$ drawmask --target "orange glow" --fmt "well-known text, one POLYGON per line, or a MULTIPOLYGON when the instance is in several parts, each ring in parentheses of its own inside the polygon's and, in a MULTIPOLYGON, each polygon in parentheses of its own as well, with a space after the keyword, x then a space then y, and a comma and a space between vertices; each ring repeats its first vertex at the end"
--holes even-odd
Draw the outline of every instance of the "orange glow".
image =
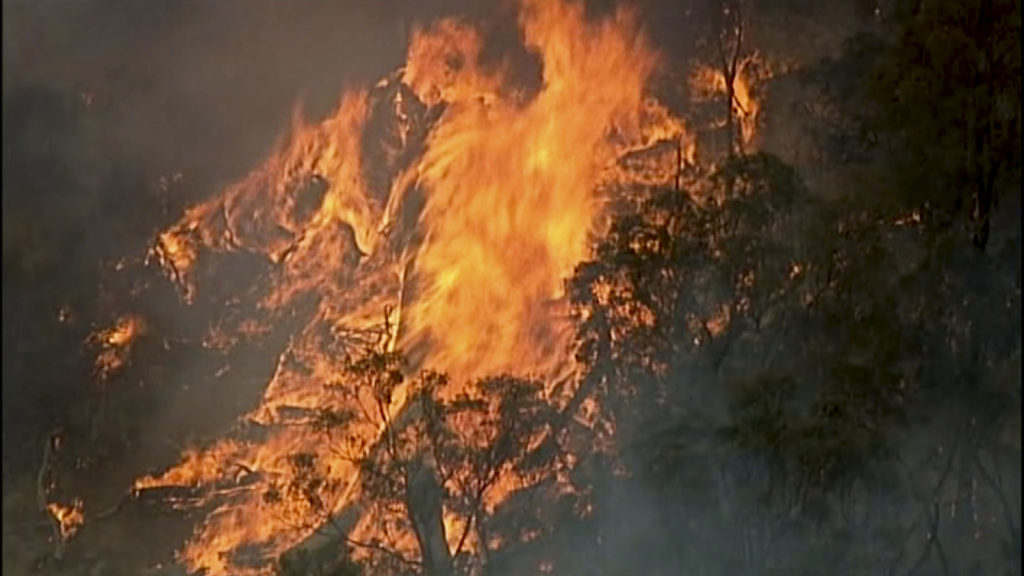
MULTIPOLYGON (((315 307, 284 349, 261 403, 243 421, 262 427, 259 443, 234 437, 185 454, 179 463, 162 474, 137 480, 136 489, 184 485, 198 494, 192 504, 210 510, 178 557, 188 569, 214 576, 267 573, 233 556, 239 549, 259 549, 262 559, 272 558, 303 540, 328 516, 359 499, 358 471, 323 438, 305 428, 315 410, 346 408, 323 387, 342 375, 346 351, 367 339, 386 308, 396 337, 389 345, 407 351, 414 366, 441 369, 453 375, 446 397, 461 391, 474 378, 500 373, 557 377, 573 371, 562 282, 588 254, 590 240, 603 227, 609 183, 635 179, 666 185, 677 172, 675 157, 625 169, 622 157, 666 142, 677 142, 690 162, 695 150, 682 122, 643 92, 657 60, 626 10, 600 22, 588 22, 580 3, 563 0, 524 0, 520 16, 525 45, 542 63, 542 88, 526 102, 501 69, 484 69, 479 59, 483 42, 476 30, 455 20, 445 19, 413 31, 404 70, 377 88, 402 84, 386 104, 393 115, 396 147, 411 145, 418 108, 436 111, 417 157, 395 170, 386 185, 365 176, 375 161, 362 147, 380 93, 376 90, 344 93, 335 113, 318 124, 306 124, 297 112, 289 138, 258 168, 205 203, 189 208, 179 222, 158 236, 150 256, 179 287, 185 301, 193 303, 214 266, 203 262, 210 254, 240 252, 262 255, 271 270, 269 285, 254 291, 260 314, 236 327, 213 326, 205 344, 227 350, 240 338, 262 335, 293 314, 299 302, 314 301, 315 307), (289 455, 312 454, 325 483, 316 490, 326 509, 316 510, 284 493, 267 500, 265 487, 289 476, 289 455)), ((505 473, 490 492, 487 509, 530 481, 505 473)), ((365 515, 353 535, 386 538, 376 531, 388 518, 365 515)), ((373 447, 382 427, 367 425, 350 429, 359 446, 373 447)), ((449 514, 444 520, 452 546, 466 521, 449 514)), ((409 390, 401 388, 391 401, 392 414, 399 413, 409 390)), ((467 426, 466 441, 488 437, 488 431, 467 426)), ((415 547, 415 541, 397 536, 397 545, 415 547)))
POLYGON ((46 508, 59 525, 61 538, 66 541, 72 537, 80 528, 84 521, 83 504, 80 499, 75 499, 70 506, 66 506, 56 503, 49 503, 46 508))
POLYGON ((129 315, 121 318, 111 328, 97 332, 90 336, 89 341, 100 348, 94 363, 96 372, 101 382, 106 380, 114 373, 121 369, 129 360, 134 342, 147 331, 147 324, 140 316, 129 315))
MULTIPOLYGON (((734 97, 732 104, 732 113, 739 127, 739 134, 745 151, 750 152, 755 145, 755 138, 759 124, 761 109, 761 104, 756 95, 757 88, 764 79, 759 76, 762 67, 759 55, 755 52, 740 60, 737 66, 736 76, 733 83, 734 97)), ((727 96, 726 80, 722 70, 700 63, 694 69, 689 80, 690 87, 697 101, 705 101, 714 98, 722 98, 727 96)), ((725 126, 724 118, 719 126, 725 126)))

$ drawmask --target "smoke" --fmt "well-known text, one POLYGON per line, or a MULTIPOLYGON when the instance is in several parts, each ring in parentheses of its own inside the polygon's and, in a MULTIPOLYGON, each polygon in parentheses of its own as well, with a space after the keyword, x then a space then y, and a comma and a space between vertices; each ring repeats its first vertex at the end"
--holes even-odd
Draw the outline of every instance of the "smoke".
MULTIPOLYGON (((140 365, 181 335, 205 331, 204 309, 182 312, 170 287, 139 290, 141 284, 162 282, 141 272, 143 256, 156 231, 177 220, 184 207, 205 198, 259 164, 286 130, 297 102, 309 118, 319 119, 335 108, 345 87, 369 85, 401 65, 412 25, 455 14, 489 18, 483 60, 508 54, 507 46, 519 45, 514 2, 370 0, 283 2, 138 3, 99 0, 70 3, 14 1, 4 4, 3 76, 4 126, 4 356, 16 360, 4 366, 4 472, 34 470, 41 439, 58 426, 83 431, 98 408, 83 409, 96 399, 86 337, 120 314, 143 308, 154 328, 134 353, 140 365), (123 257, 134 274, 120 274, 117 267, 123 257), (60 320, 66 306, 70 320, 60 320)), ((215 351, 204 357, 165 356, 162 364, 131 371, 122 383, 141 390, 121 405, 103 408, 107 414, 126 414, 124 422, 111 426, 127 428, 121 454, 107 456, 118 465, 93 466, 108 475, 94 479, 105 503, 141 469, 166 466, 190 438, 215 435, 257 402, 273 367, 273 355, 254 348, 246 352, 246 372, 202 389, 199 378, 219 361, 215 351)), ((650 1, 640 2, 641 23, 668 60, 684 62, 692 51, 692 21, 687 4, 650 1)), ((637 503, 613 508, 609 525, 647 525, 658 506, 637 487, 612 500, 637 503), (638 513, 640 520, 621 523, 638 513)), ((513 53, 514 71, 527 77, 536 74, 536 63, 513 53)), ((590 2, 589 15, 607 13, 617 2, 590 2)))

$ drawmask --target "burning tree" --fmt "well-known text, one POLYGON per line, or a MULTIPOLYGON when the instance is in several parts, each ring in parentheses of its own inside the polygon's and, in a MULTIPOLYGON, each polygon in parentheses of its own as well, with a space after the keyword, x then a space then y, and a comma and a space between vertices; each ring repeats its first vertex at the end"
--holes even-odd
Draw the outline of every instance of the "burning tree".
MULTIPOLYGON (((809 541, 800 553, 830 555, 860 546, 853 569, 895 572, 938 558, 945 569, 950 541, 966 543, 976 529, 987 547, 1019 542, 1020 529, 1005 478, 1014 474, 1013 414, 1004 407, 1019 396, 1019 327, 1001 317, 1019 309, 1019 268, 948 249, 923 203, 907 198, 895 208, 812 197, 794 169, 752 145, 760 107, 750 1, 710 0, 711 48, 692 78, 728 141, 720 164, 695 166, 696 148, 681 121, 644 91, 659 61, 627 10, 597 17, 572 0, 523 0, 519 17, 524 47, 541 65, 537 87, 516 86, 508 69, 488 63, 479 30, 455 18, 413 30, 405 66, 371 89, 346 91, 333 114, 310 124, 297 112, 292 134, 259 167, 206 202, 191 207, 158 237, 150 255, 211 330, 193 342, 216 351, 217 377, 266 358, 262 395, 225 439, 185 451, 179 464, 133 486, 205 513, 177 560, 190 572, 263 576, 281 551, 281 573, 356 572, 350 554, 379 572, 431 576, 525 571, 601 575, 639 571, 613 551, 623 542, 654 552, 666 573, 792 573, 793 541, 809 541), (955 424, 934 447, 938 465, 899 462, 896 424, 936 404, 955 424), (662 517, 648 535, 630 535, 632 511, 608 501, 637 487, 653 491, 662 517), (371 329, 381 306, 395 311, 382 330, 371 329), (903 500, 871 508, 890 485, 903 500), (964 280, 972 271, 997 282, 980 287, 964 280), (906 532, 877 536, 884 523, 906 532), (579 554, 600 558, 581 569, 579 554), (248 357, 239 342, 260 344, 248 357)), ((909 154, 910 182, 926 184, 935 176, 951 189, 973 181, 978 245, 986 246, 996 190, 1016 172, 1001 158, 1019 147, 1019 113, 994 69, 1020 67, 1009 51, 1016 29, 985 24, 999 3, 961 13, 953 3, 938 2, 895 21, 912 24, 893 46, 876 87, 899 88, 900 103, 877 111, 864 126, 928 160, 954 158, 956 178, 909 154), (937 99, 928 87, 973 50, 975 65, 964 68, 989 91, 937 99), (942 35, 963 19, 976 29, 927 73, 901 74, 927 45, 947 43, 942 35), (934 101, 959 114, 962 100, 975 103, 965 122, 920 131, 934 101)), ((165 330, 147 315, 129 315, 89 341, 97 354, 94 376, 110 383, 144 363, 138 349, 165 330)), ((58 535, 71 535, 84 511, 39 498, 58 535)), ((837 63, 843 76, 860 86, 865 77, 837 63)))
MULTIPOLYGON (((361 518, 355 496, 369 489, 395 505, 377 507, 405 523, 394 528, 408 537, 385 543, 415 565, 443 571, 461 561, 452 549, 485 559, 493 550, 488 531, 495 498, 536 479, 517 467, 508 434, 526 434, 508 421, 537 397, 557 408, 572 391, 571 333, 562 281, 587 253, 589 240, 604 223, 603 179, 622 175, 617 163, 626 154, 685 137, 683 124, 644 92, 657 60, 631 11, 591 19, 580 2, 525 0, 519 10, 524 46, 542 66, 541 88, 525 93, 506 70, 486 63, 480 31, 453 17, 413 30, 405 67, 372 90, 347 91, 335 113, 313 125, 297 117, 292 135, 261 166, 208 201, 189 208, 177 223, 159 236, 150 256, 179 287, 186 303, 224 309, 224 330, 239 336, 220 339, 228 356, 236 341, 288 332, 259 407, 242 417, 244 433, 204 447, 161 475, 138 480, 137 488, 186 485, 210 490, 202 505, 217 509, 202 521, 180 555, 187 568, 217 574, 260 573, 250 562, 240 568, 238 551, 256 548, 273 557, 308 538, 315 517, 333 517, 338 506, 361 518), (297 492, 315 491, 324 502, 298 506, 294 514, 272 514, 255 477, 285 486, 295 470, 323 475, 323 486, 296 486, 297 492), (240 254, 259 262, 260 279, 239 297, 199 292, 222 263, 240 254), (377 348, 365 365, 344 360, 388 305, 395 311, 392 348, 377 348), (322 430, 344 438, 336 446, 306 432, 319 412, 322 430), (409 355, 398 383, 377 372, 397 369, 399 348, 409 355), (542 376, 544 393, 522 391, 542 388, 500 374, 542 376), (440 375, 406 378, 426 366, 452 374, 448 385, 440 375), (445 426, 427 427, 424 417, 436 413, 445 426), (454 429, 457 441, 432 433, 454 429), (294 460, 296 453, 315 454, 315 459, 294 460)), ((345 519, 346 534, 368 545, 373 520, 345 519)), ((670 163, 650 167, 651 174, 671 179, 678 168, 670 163)))
POLYGON ((296 521, 310 523, 331 531, 376 569, 433 576, 472 573, 486 565, 494 544, 489 537, 495 502, 512 492, 527 489, 549 479, 555 472, 554 454, 537 455, 543 439, 552 432, 553 412, 540 381, 504 376, 481 379, 453 395, 446 374, 426 370, 408 379, 404 357, 384 343, 366 347, 359 355, 347 360, 338 380, 324 385, 337 408, 322 407, 308 423, 308 433, 322 435, 335 455, 353 464, 359 472, 357 504, 361 520, 345 522, 352 516, 335 510, 336 503, 323 498, 335 488, 312 454, 296 454, 290 458, 291 473, 286 480, 270 485, 264 500, 296 521), (378 430, 379 440, 368 443, 366 430, 378 430))
POLYGON ((934 230, 920 220, 848 198, 832 202, 809 196, 796 173, 774 157, 736 156, 710 174, 690 196, 668 189, 618 220, 592 260, 578 268, 571 292, 578 311, 580 358, 588 365, 583 385, 591 387, 620 438, 642 438, 636 473, 646 475, 660 502, 678 502, 662 529, 666 547, 683 540, 688 549, 661 561, 667 573, 695 566, 727 573, 816 573, 819 559, 848 553, 844 573, 915 573, 929 563, 951 575, 958 566, 981 565, 994 572, 1019 573, 1019 521, 1009 504, 1014 498, 1001 478, 1019 476, 1019 440, 1006 441, 1019 430, 1019 412, 1004 407, 1018 403, 1021 387, 1008 374, 1019 373, 1019 320, 990 315, 1019 308, 1019 263, 1011 264, 1013 245, 997 258, 977 258, 955 230, 934 230), (960 265, 935 266, 936 253, 960 265), (673 496, 686 486, 695 491, 688 497, 673 496), (967 278, 993 279, 969 286, 967 278))

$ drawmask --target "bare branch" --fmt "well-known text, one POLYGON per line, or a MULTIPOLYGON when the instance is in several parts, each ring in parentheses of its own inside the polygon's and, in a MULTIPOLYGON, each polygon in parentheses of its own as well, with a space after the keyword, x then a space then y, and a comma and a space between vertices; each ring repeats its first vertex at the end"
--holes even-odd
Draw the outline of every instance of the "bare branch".
POLYGON ((457 557, 461 552, 470 530, 473 524, 475 518, 475 514, 471 514, 468 518, 465 526, 456 548, 452 555, 453 557, 457 557))

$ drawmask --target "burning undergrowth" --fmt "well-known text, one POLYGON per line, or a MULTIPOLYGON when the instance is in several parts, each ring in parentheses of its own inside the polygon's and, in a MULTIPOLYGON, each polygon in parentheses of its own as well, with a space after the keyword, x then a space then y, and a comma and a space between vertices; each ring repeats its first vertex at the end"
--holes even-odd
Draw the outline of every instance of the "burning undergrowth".
MULTIPOLYGON (((159 234, 147 259, 176 286, 185 305, 210 311, 215 318, 202 346, 224 355, 226 376, 248 348, 278 342, 278 359, 260 401, 222 440, 188 449, 174 467, 134 482, 133 495, 171 488, 188 496, 167 500, 169 506, 202 512, 194 534, 178 555, 187 569, 213 575, 266 573, 273 559, 330 525, 343 524, 344 536, 368 554, 382 543, 411 558, 441 546, 457 562, 481 562, 511 537, 529 543, 539 531, 485 535, 479 524, 527 489, 557 493, 571 491, 572 447, 541 471, 526 465, 528 453, 491 462, 485 486, 469 481, 485 473, 467 459, 503 437, 513 406, 523 411, 525 398, 541 399, 546 423, 518 439, 533 455, 565 440, 557 411, 578 406, 563 281, 583 258, 625 190, 668 185, 694 162, 695 146, 682 121, 645 93, 658 59, 627 10, 589 21, 580 4, 558 0, 526 0, 519 15, 523 45, 540 63, 541 87, 528 91, 514 84, 508 65, 483 63, 484 39, 475 27, 453 18, 413 30, 405 66, 370 89, 347 90, 331 116, 309 124, 298 110, 287 138, 260 166, 207 201, 189 208, 178 222, 159 234), (440 484, 446 495, 437 518, 400 520, 402 503, 370 505, 374 485, 365 465, 380 452, 440 484), (439 455, 440 436, 412 425, 433 409, 448 429, 460 431, 461 457, 439 455), (381 358, 387 389, 358 367, 359 358, 381 358), (344 434, 347 453, 310 429, 344 434), (421 456, 424 445, 434 446, 427 465, 421 456), (438 530, 422 528, 419 522, 440 523, 438 530)), ((129 316, 96 337, 98 374, 101 379, 129 362, 133 339, 152 331, 141 316, 129 316)))

